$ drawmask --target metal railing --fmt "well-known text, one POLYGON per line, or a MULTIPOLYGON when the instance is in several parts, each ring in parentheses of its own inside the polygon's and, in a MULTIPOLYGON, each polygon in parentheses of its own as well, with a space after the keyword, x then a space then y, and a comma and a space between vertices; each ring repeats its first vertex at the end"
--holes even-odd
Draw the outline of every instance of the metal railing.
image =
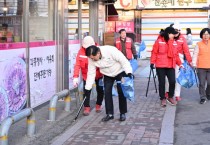
POLYGON ((36 124, 35 116, 34 112, 32 108, 28 108, 21 110, 21 111, 14 115, 9 117, 2 121, 1 125, 0 126, 0 145, 8 145, 8 133, 11 126, 13 124, 26 117, 27 117, 27 134, 30 138, 31 137, 35 134, 35 122, 36 124))
POLYGON ((65 107, 64 110, 66 111, 70 111, 70 106, 71 102, 70 91, 66 89, 62 91, 58 93, 57 93, 54 95, 53 96, 50 101, 49 110, 49 121, 55 121, 56 112, 56 108, 58 100, 62 98, 64 98, 65 103, 65 107))

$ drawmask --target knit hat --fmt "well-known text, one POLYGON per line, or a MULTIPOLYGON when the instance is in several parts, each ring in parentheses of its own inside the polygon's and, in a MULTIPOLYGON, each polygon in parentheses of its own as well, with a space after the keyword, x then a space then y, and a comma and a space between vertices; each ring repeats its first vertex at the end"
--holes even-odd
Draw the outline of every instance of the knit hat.
POLYGON ((168 27, 165 29, 165 33, 172 34, 178 34, 178 32, 172 27, 168 27))
POLYGON ((86 48, 92 45, 95 45, 94 39, 90 36, 86 36, 83 40, 82 45, 82 47, 86 48))

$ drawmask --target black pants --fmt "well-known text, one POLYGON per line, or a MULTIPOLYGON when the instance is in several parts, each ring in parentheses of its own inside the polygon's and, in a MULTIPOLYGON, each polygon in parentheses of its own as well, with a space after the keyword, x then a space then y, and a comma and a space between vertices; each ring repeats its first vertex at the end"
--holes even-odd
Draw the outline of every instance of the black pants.
MULTIPOLYGON (((114 114, 114 110, 112 94, 112 90, 113 84, 115 80, 117 81, 121 81, 122 77, 126 75, 125 72, 123 72, 119 74, 115 77, 111 77, 107 76, 104 75, 104 80, 105 96, 105 102, 106 114, 112 114, 112 115, 114 114)), ((117 83, 117 87, 119 103, 119 109, 121 114, 127 113, 127 101, 122 91, 121 84, 119 83, 117 83)))
POLYGON ((206 98, 210 99, 210 69, 197 68, 199 69, 197 69, 198 73, 199 85, 199 90, 200 98, 202 99, 206 99, 206 98))
MULTIPOLYGON (((103 98, 104 94, 103 86, 99 86, 99 79, 97 80, 95 80, 96 85, 97 99, 96 104, 98 105, 102 105, 103 98)), ((86 99, 84 103, 84 107, 90 107, 90 94, 86 96, 86 99)), ((87 81, 83 80, 84 86, 83 85, 84 88, 83 89, 85 93, 85 86, 86 82, 87 81)), ((84 93, 83 97, 84 99, 85 95, 84 93)))
POLYGON ((159 84, 159 92, 160 100, 166 99, 165 98, 165 77, 167 76, 169 83, 169 92, 168 94, 171 99, 174 95, 175 85, 176 80, 175 79, 175 69, 173 68, 156 68, 158 78, 159 84))

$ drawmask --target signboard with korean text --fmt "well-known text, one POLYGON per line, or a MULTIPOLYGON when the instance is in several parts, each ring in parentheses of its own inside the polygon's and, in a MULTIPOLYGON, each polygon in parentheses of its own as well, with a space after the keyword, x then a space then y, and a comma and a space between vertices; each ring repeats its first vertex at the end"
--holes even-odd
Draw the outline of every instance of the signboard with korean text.
POLYGON ((209 6, 210 2, 210 1, 204 0, 152 0, 154 1, 148 0, 138 0, 138 7, 141 8, 145 9, 150 8, 200 8, 209 6))
POLYGON ((116 21, 116 32, 119 32, 120 29, 125 29, 127 33, 128 32, 134 32, 134 22, 132 21, 116 21))
POLYGON ((7 117, 12 115, 18 112, 23 109, 26 105, 27 98, 26 95, 26 86, 27 88, 26 81, 26 64, 25 60, 26 50, 26 43, 25 43, 19 42, 21 43, 1 43, 0 46, 0 76, 0 125, 2 120, 3 120, 7 117))
POLYGON ((115 32, 115 28, 116 26, 115 25, 115 21, 106 21, 105 24, 105 32, 115 32))
POLYGON ((56 93, 56 48, 55 41, 45 41, 43 42, 30 42, 30 51, 29 66, 30 72, 29 70, 30 80, 30 103, 32 108, 33 108, 50 100, 52 96, 56 93))

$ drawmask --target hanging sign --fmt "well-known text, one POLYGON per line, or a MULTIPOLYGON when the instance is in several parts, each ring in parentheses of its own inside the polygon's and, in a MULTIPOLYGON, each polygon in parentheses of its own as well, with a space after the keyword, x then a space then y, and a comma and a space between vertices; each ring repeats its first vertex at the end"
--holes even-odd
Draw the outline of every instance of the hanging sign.
POLYGON ((134 32, 134 22, 130 21, 116 21, 116 32, 119 32, 120 29, 125 29, 127 33, 128 32, 134 32))

